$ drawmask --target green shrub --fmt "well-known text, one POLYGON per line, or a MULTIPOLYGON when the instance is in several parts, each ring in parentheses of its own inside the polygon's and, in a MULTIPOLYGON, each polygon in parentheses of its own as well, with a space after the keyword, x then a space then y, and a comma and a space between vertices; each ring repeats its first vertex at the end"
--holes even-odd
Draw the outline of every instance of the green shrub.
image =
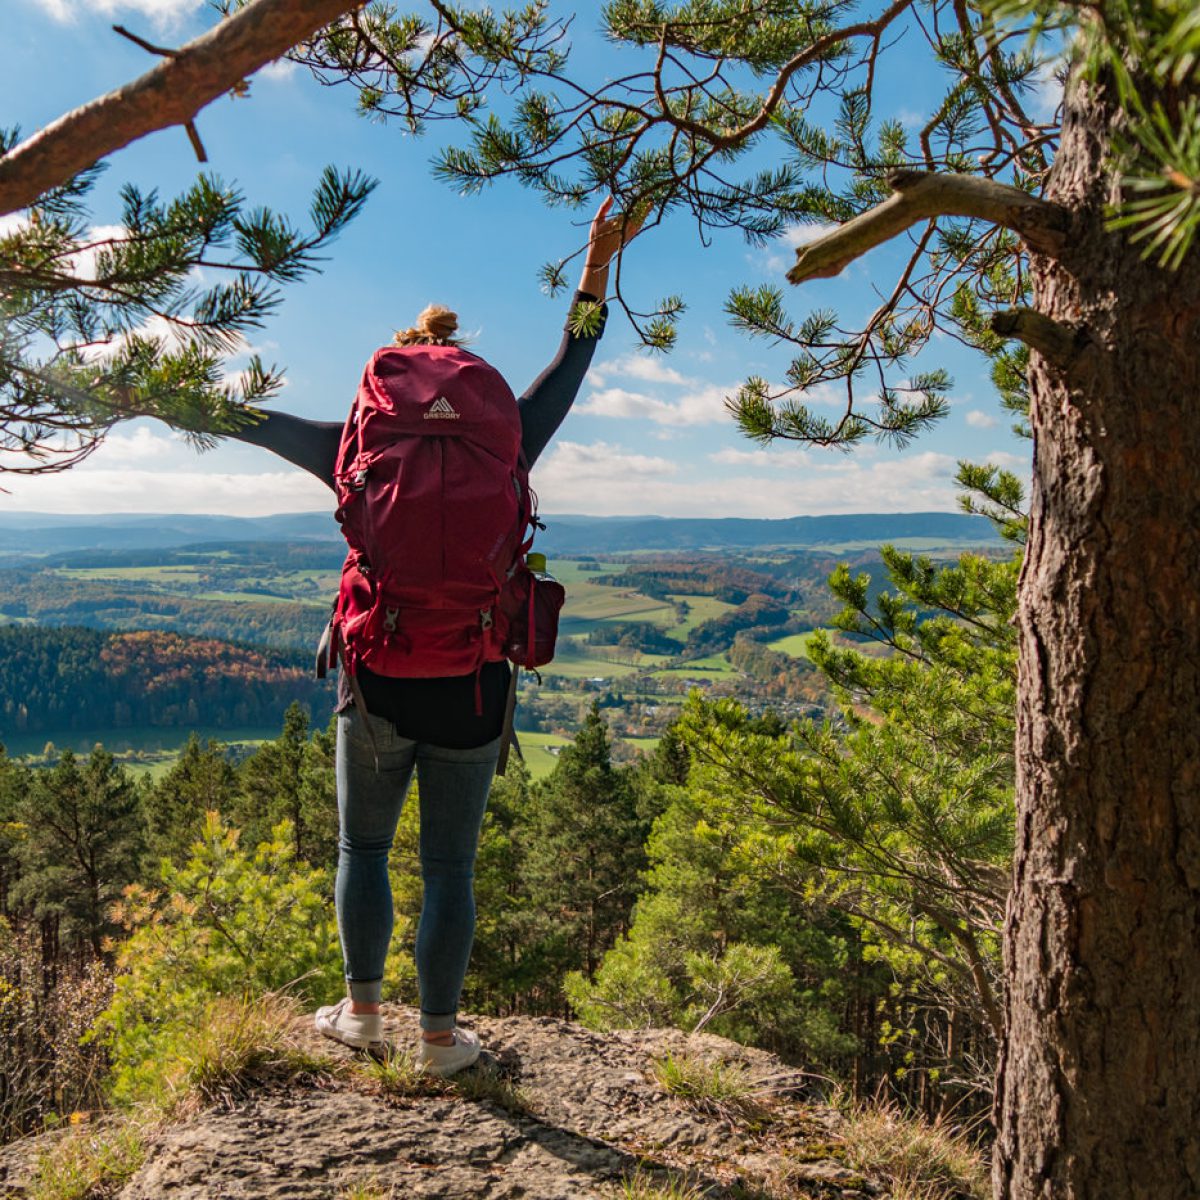
POLYGON ((119 972, 113 1000, 93 1031, 109 1048, 113 1064, 112 1094, 120 1102, 158 1098, 175 1064, 184 1061, 213 1001, 219 997, 246 997, 287 990, 305 1002, 318 1003, 334 998, 342 990, 341 967, 327 873, 296 862, 291 828, 285 821, 251 854, 239 848, 237 831, 225 827, 216 813, 209 813, 190 857, 181 867, 165 862, 161 869, 163 892, 158 897, 135 887, 127 892, 120 916, 132 933, 118 955, 119 972))

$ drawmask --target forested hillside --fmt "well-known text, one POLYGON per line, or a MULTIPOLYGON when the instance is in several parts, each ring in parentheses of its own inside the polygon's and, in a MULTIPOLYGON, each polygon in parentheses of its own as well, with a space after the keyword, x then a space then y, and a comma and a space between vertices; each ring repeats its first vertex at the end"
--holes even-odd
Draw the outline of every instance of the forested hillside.
MULTIPOLYGON (((888 552, 892 594, 881 609, 869 598, 866 577, 834 575, 839 625, 894 652, 874 657, 814 633, 810 654, 844 706, 839 722, 789 725, 775 713, 693 693, 654 748, 629 765, 616 762, 611 727, 621 711, 594 701, 548 775, 535 781, 517 763, 493 788, 474 877, 479 921, 463 1005, 473 1013, 573 1016, 600 1030, 665 1025, 716 1033, 771 1050, 806 1071, 843 1080, 856 1097, 888 1095, 923 1113, 986 1114, 996 1047, 997 937, 1012 841, 1012 610, 1017 563, 972 556, 945 567, 888 552)), ((336 844, 334 737, 292 705, 280 733, 235 766, 224 746, 191 740, 178 762, 158 778, 136 781, 102 750, 37 769, 0 757, 0 967, 19 1002, 0 1010, 0 1127, 10 1135, 40 1126, 50 1110, 142 1102, 192 1049, 195 1029, 232 996, 290 986, 310 1004, 333 998, 342 985, 331 903, 336 844), (42 1037, 58 1048, 47 1057, 29 1058, 42 1037), (105 1035, 80 1046, 77 1034, 91 1026, 105 1035)), ((287 658, 244 649, 237 658, 205 660, 206 642, 171 637, 25 629, 5 633, 46 647, 44 670, 114 669, 171 687, 191 673, 290 678, 287 658)), ((396 932, 384 979, 386 999, 414 1002, 413 937, 421 903, 416 803, 401 818, 391 865, 396 932)))
POLYGON ((143 727, 190 728, 198 724, 220 728, 277 722, 290 702, 329 702, 331 685, 312 679, 311 658, 301 653, 254 648, 216 640, 159 632, 114 633, 79 627, 0 626, 0 729, 13 733, 120 730, 143 727))

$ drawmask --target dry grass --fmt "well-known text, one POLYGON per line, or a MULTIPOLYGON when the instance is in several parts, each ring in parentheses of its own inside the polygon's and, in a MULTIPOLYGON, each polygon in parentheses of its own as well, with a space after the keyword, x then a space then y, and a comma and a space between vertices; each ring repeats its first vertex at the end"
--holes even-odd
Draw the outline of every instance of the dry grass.
POLYGON ((342 1185, 336 1193, 336 1200, 397 1200, 394 1186, 384 1184, 373 1177, 360 1180, 352 1181, 342 1185))
POLYGON ((621 1181, 617 1195, 623 1200, 704 1200, 706 1190, 698 1184, 690 1183, 685 1177, 663 1171, 651 1172, 640 1164, 635 1172, 621 1181))
POLYGON ((260 997, 222 997, 208 1004, 202 1019, 189 1036, 172 1047, 172 1060, 165 1072, 160 1104, 166 1114, 175 1115, 216 1104, 227 1104, 245 1094, 250 1087, 273 1077, 287 1079, 302 1075, 341 1074, 346 1068, 330 1056, 311 1054, 297 1040, 294 1027, 301 1008, 295 999, 274 992, 260 997))
POLYGON ((894 1104, 851 1109, 841 1132, 846 1142, 846 1163, 852 1168, 889 1183, 892 1200, 988 1200, 991 1194, 988 1166, 982 1153, 964 1138, 943 1124, 905 1115, 894 1104))
POLYGON ((743 1066, 686 1055, 675 1056, 669 1053, 664 1058, 653 1060, 652 1068, 655 1078, 664 1090, 697 1110, 719 1116, 731 1122, 760 1119, 765 1113, 764 1097, 762 1091, 743 1066))
POLYGON ((141 1165, 145 1158, 148 1124, 137 1120, 125 1119, 95 1126, 83 1125, 74 1126, 38 1156, 28 1194, 30 1200, 104 1200, 115 1195, 141 1165))
POLYGON ((142 1106, 111 1115, 94 1124, 78 1124, 65 1131, 37 1160, 29 1200, 104 1200, 115 1195, 145 1159, 147 1142, 165 1121, 182 1117, 209 1105, 230 1103, 253 1086, 274 1078, 288 1079, 307 1074, 338 1074, 346 1069, 334 1059, 311 1054, 296 1041, 294 1030, 298 1005, 288 997, 270 994, 257 998, 222 998, 209 1004, 201 1021, 173 1045, 160 1090, 142 1106))

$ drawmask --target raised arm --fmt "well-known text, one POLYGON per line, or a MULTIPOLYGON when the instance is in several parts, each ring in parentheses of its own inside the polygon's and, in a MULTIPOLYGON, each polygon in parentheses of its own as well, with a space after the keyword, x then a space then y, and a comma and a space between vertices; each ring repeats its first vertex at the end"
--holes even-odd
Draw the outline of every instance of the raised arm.
MULTIPOLYGON (((596 345, 603 331, 607 310, 606 306, 601 308, 601 322, 591 335, 576 335, 571 332, 569 319, 555 357, 518 400, 522 423, 522 446, 527 463, 532 466, 550 441, 570 410, 593 356, 596 345)), ((573 297, 572 310, 579 301, 594 301, 600 297, 580 291, 573 297)))
MULTIPOLYGON (((523 431, 522 445, 527 462, 531 467, 544 450, 571 408, 590 363, 607 317, 607 306, 602 304, 599 325, 589 334, 572 334, 570 317, 556 356, 519 399, 523 431)), ((622 214, 610 216, 612 201, 609 197, 602 205, 591 225, 587 255, 579 286, 571 305, 571 313, 580 302, 602 302, 606 295, 610 261, 637 232, 640 222, 622 214)))
POLYGON ((310 420, 279 412, 267 413, 258 424, 228 435, 238 440, 263 447, 315 475, 332 490, 334 486, 334 472, 343 424, 310 420))

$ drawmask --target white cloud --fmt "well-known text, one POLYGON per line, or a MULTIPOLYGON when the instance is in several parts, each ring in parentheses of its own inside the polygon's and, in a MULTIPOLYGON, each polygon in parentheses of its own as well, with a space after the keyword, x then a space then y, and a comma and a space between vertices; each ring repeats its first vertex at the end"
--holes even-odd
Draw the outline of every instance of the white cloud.
POLYGON ((768 468, 780 465, 779 457, 766 449, 754 450, 744 450, 729 447, 708 455, 709 460, 718 464, 742 466, 754 466, 768 468))
POLYGON ((61 23, 67 23, 88 15, 96 14, 107 17, 123 13, 132 13, 149 20, 156 28, 165 29, 178 26, 188 17, 204 5, 205 0, 34 0, 51 18, 61 23))
POLYGON ((62 263, 62 269, 73 274, 79 278, 91 280, 95 279, 97 259, 100 251, 111 248, 102 244, 126 237, 128 233, 125 227, 120 225, 100 225, 89 228, 81 240, 86 248, 62 263))
POLYGON ((102 463, 101 470, 114 468, 121 464, 131 464, 159 461, 181 448, 185 443, 182 435, 174 432, 164 433, 151 426, 139 424, 125 427, 126 431, 110 433, 106 436, 102 449, 80 466, 78 471, 91 473, 97 469, 96 463, 102 463))
POLYGON ((834 223, 808 223, 790 226, 769 246, 762 251, 757 264, 772 274, 783 274, 795 263, 795 250, 831 233, 839 227, 834 223), (790 252, 784 250, 783 246, 789 248, 790 252))
POLYGON ((681 466, 664 459, 632 454, 609 444, 562 443, 536 468, 534 481, 543 512, 585 512, 597 515, 629 515, 650 514, 681 517, 778 517, 854 512, 952 511, 956 510, 955 458, 933 452, 867 462, 839 455, 820 462, 815 456, 792 472, 739 474, 717 478, 702 467, 681 466))
POLYGON ((781 446, 777 447, 757 449, 725 448, 708 455, 709 460, 722 465, 754 467, 768 469, 794 469, 811 461, 811 455, 794 447, 781 446))
POLYGON ((1029 105, 1030 115, 1037 121, 1049 123, 1055 120, 1063 98, 1065 62, 1060 56, 1043 61, 1034 77, 1031 101, 1029 105))
POLYGON ((333 508, 333 494, 313 476, 300 470, 268 473, 208 473, 196 470, 117 469, 90 465, 55 476, 52 487, 45 480, 19 479, 9 485, 12 495, 4 500, 5 510, 56 513, 173 513, 260 516, 283 512, 307 512, 333 508))
POLYGON ((179 349, 185 344, 185 330, 159 315, 153 315, 134 330, 128 333, 118 335, 110 341, 82 348, 81 353, 85 360, 94 362, 106 360, 119 352, 130 338, 136 336, 160 339, 168 351, 179 349))
POLYGON ((281 58, 267 64, 256 73, 254 78, 266 80, 272 82, 284 82, 292 79, 299 69, 298 64, 285 58, 281 58))
POLYGON ((53 19, 64 23, 72 19, 73 14, 71 0, 34 0, 53 19))
POLYGON ((537 487, 540 503, 545 488, 590 488, 600 484, 607 487, 632 478, 668 478, 679 472, 679 465, 666 458, 632 453, 615 444, 604 442, 585 444, 561 440, 537 469, 537 487))
POLYGON ((593 415, 617 418, 644 418, 659 420, 671 408, 665 402, 645 394, 616 387, 601 388, 589 394, 586 400, 576 406, 576 411, 593 415))
POLYGON ((831 233, 840 227, 834 223, 822 223, 818 222, 794 225, 785 229, 778 241, 792 248, 797 249, 831 233))
POLYGON ((577 405, 576 411, 590 415, 626 419, 646 419, 663 426, 692 426, 717 423, 728 419, 725 405, 726 397, 735 389, 719 385, 697 386, 670 400, 617 387, 603 388, 590 393, 583 402, 577 405))
POLYGON ((975 409, 968 411, 965 415, 966 424, 973 428, 986 429, 996 428, 999 423, 995 417, 982 410, 975 409))
POLYGON ((28 214, 17 212, 0 215, 0 239, 10 236, 29 224, 28 214))
MULTIPOLYGON (((792 469, 764 471, 754 450, 722 455, 720 461, 734 472, 728 475, 708 463, 685 464, 604 441, 587 444, 563 440, 535 468, 534 481, 543 513, 582 512, 598 515, 655 514, 680 517, 778 517, 863 512, 955 511, 954 457, 933 452, 871 460, 863 456, 798 452, 792 469)), ((199 459, 179 436, 149 424, 116 435, 81 467, 51 478, 15 478, 0 506, 7 511, 96 514, 126 512, 246 515, 333 510, 332 493, 314 477, 297 469, 262 471, 241 468, 259 461, 264 452, 230 444, 209 459, 199 459), (206 471, 203 465, 216 460, 234 470, 206 471)), ((1018 469, 1029 465, 1017 456, 999 452, 988 459, 1018 469)))
POLYGON ((612 364, 612 369, 625 377, 645 382, 664 384, 687 385, 693 382, 676 370, 665 365, 661 359, 638 355, 629 355, 612 364))
POLYGON ((629 354, 593 367, 588 372, 588 381, 598 387, 603 387, 607 381, 615 377, 653 383, 685 385, 692 382, 675 369, 668 367, 660 360, 637 354, 629 354))
MULTIPOLYGON (((589 373, 588 382, 593 388, 576 407, 575 411, 593 416, 621 419, 642 419, 667 427, 689 427, 728 423, 727 401, 737 393, 740 383, 717 383, 686 375, 655 360, 628 356, 613 361, 589 373), (619 386, 620 379, 657 386, 633 389, 619 386)), ((822 383, 794 397, 806 405, 845 407, 845 389, 830 383, 822 383)), ((873 398, 865 396, 864 402, 869 404, 873 398)))
POLYGON ((1029 455, 1020 455, 1005 451, 993 451, 985 457, 984 462, 989 465, 993 465, 1020 474, 1028 475, 1031 471, 1032 463, 1029 455))

